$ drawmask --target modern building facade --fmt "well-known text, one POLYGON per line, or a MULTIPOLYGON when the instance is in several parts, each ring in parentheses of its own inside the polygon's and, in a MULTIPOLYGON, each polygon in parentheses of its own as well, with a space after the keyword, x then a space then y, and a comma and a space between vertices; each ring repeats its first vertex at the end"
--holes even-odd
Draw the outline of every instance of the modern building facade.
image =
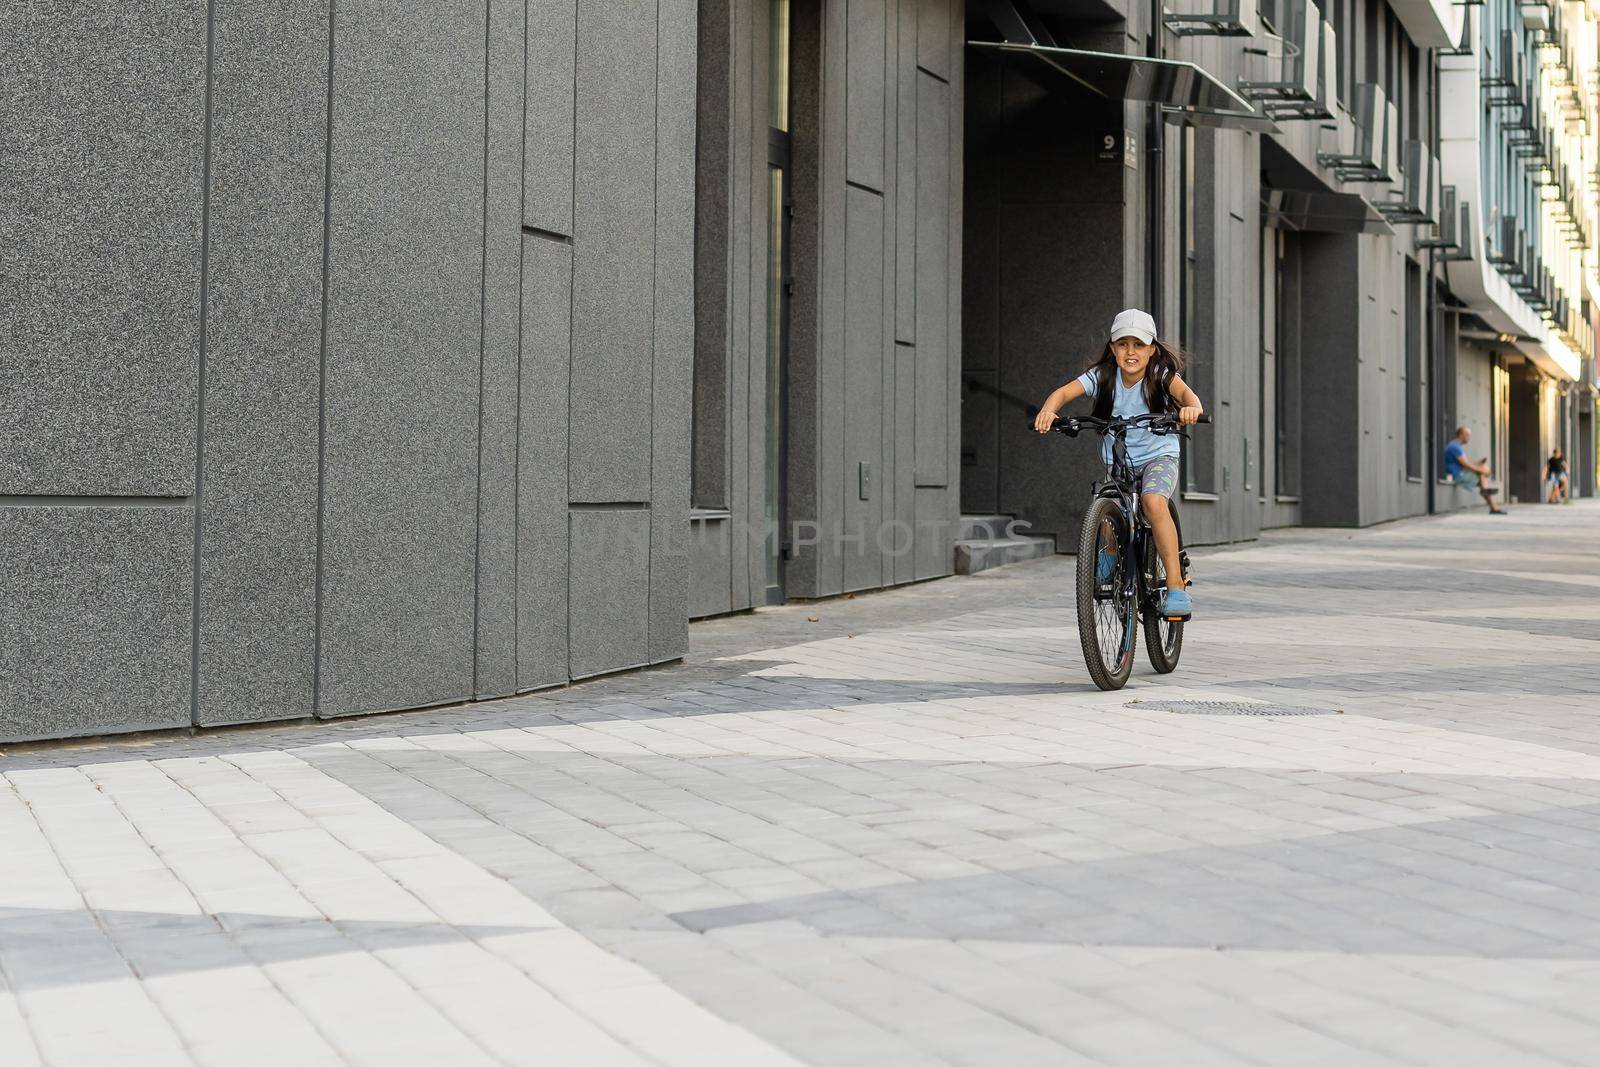
POLYGON ((1554 443, 1569 449, 1578 492, 1594 493, 1595 24, 1583 3, 1451 5, 1441 0, 1218 0, 659 0, 481 0, 468 4, 131 2, 120 19, 29 0, 0 13, 0 85, 14 117, 0 151, 0 309, 0 740, 353 714, 491 698, 682 657, 690 618, 949 575, 962 512, 1016 516, 1070 548, 1096 458, 1090 444, 1029 433, 1025 410, 1092 360, 1116 309, 1143 305, 1195 355, 1189 375, 1216 419, 1187 445, 1182 513, 1191 542, 1245 540, 1274 525, 1371 523, 1471 504, 1439 476, 1439 451, 1455 423, 1471 425, 1519 498, 1554 443))
POLYGON ((1473 7, 1463 29, 1463 47, 1441 58, 1439 79, 1445 115, 1442 159, 1444 180, 1461 192, 1464 227, 1484 237, 1471 254, 1452 256, 1445 269, 1445 326, 1456 342, 1443 350, 1455 364, 1440 398, 1442 425, 1476 425, 1496 469, 1504 472, 1508 496, 1524 501, 1540 500, 1543 462, 1558 447, 1572 458, 1574 490, 1593 493, 1593 394, 1596 203, 1596 14, 1583 3, 1523 4, 1500 2, 1473 7))

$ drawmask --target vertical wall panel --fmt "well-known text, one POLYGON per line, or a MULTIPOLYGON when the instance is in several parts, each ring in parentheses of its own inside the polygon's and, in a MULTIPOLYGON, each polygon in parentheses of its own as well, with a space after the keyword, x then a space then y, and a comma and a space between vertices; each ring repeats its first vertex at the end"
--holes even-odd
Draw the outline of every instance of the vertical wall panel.
MULTIPOLYGON (((756 199, 762 190, 755 177, 765 172, 766 84, 756 81, 756 58, 765 51, 765 5, 735 2, 732 119, 734 143, 731 166, 732 232, 728 247, 730 266, 730 313, 728 325, 728 384, 726 403, 728 477, 727 505, 740 522, 755 522, 759 505, 751 499, 749 410, 754 359, 758 358, 753 339, 761 336, 758 317, 752 305, 762 291, 759 267, 764 248, 765 216, 757 213, 756 199)), ((750 574, 750 544, 741 527, 730 539, 730 601, 733 611, 751 607, 750 574)))
POLYGON ((880 538, 876 538, 880 568, 878 584, 890 585, 895 582, 892 530, 881 524, 894 517, 897 495, 895 472, 896 430, 896 355, 894 342, 897 295, 897 204, 900 196, 897 183, 899 155, 898 116, 899 0, 886 0, 886 47, 882 65, 884 73, 883 120, 885 151, 885 182, 882 208, 884 264, 880 280, 883 291, 879 309, 883 315, 879 358, 880 410, 879 417, 880 461, 874 472, 874 487, 878 500, 880 538))
POLYGON ((947 490, 943 487, 919 487, 915 488, 916 538, 914 554, 914 575, 919 580, 949 574, 953 568, 951 518, 947 490))
POLYGON ((698 508, 719 509, 728 507, 728 418, 730 302, 731 161, 736 132, 732 123, 733 89, 732 68, 737 38, 733 32, 733 7, 728 0, 704 0, 699 9, 697 54, 696 201, 693 222, 695 241, 694 277, 695 349, 693 376, 692 504, 698 508))
POLYGON ((525 167, 522 200, 525 225, 571 236, 573 224, 573 192, 575 49, 577 0, 526 0, 527 38, 526 56, 525 167))
POLYGON ((523 292, 519 434, 517 591, 518 601, 518 689, 527 689, 566 682, 568 660, 568 513, 566 496, 568 461, 568 390, 571 353, 570 313, 572 258, 571 246, 536 237, 523 239, 523 292))
POLYGON ((731 554, 730 537, 730 522, 726 517, 692 519, 688 533, 690 546, 688 604, 688 617, 694 619, 716 614, 724 614, 731 610, 728 562, 731 554))
POLYGON ((650 453, 640 436, 649 433, 651 404, 652 314, 655 177, 655 63, 656 35, 656 7, 627 0, 585 0, 579 9, 575 155, 578 180, 574 208, 573 342, 570 500, 589 502, 641 502, 649 499, 650 453))
POLYGON ((843 495, 843 587, 846 591, 882 585, 882 565, 877 543, 884 494, 881 480, 887 476, 882 459, 882 380, 884 357, 884 306, 883 201, 877 194, 848 186, 845 255, 846 288, 844 309, 844 387, 845 484, 843 495), (860 468, 864 462, 870 469, 868 500, 860 499, 860 468))
POLYGON ((661 0, 657 89, 657 168, 655 252, 653 444, 652 448, 650 586, 648 658, 652 663, 683 656, 688 651, 688 546, 689 464, 694 332, 694 266, 696 33, 694 0, 661 0))
POLYGON ((345 0, 336 29, 324 436, 320 713, 333 716, 465 698, 471 691, 483 210, 485 11, 482 1, 452 0, 421 9, 375 0, 345 0))
MULTIPOLYGON (((796 282, 790 305, 789 423, 786 429, 788 452, 786 499, 790 523, 817 521, 822 505, 821 462, 827 446, 822 435, 821 390, 821 339, 824 335, 821 309, 824 276, 822 258, 823 202, 822 167, 823 53, 820 11, 813 7, 799 6, 792 41, 792 126, 791 147, 794 195, 791 249, 796 282)), ((815 547, 797 546, 785 572, 787 594, 791 596, 816 596, 822 584, 823 557, 815 547)))
POLYGON ((846 159, 848 180, 881 191, 884 187, 884 157, 885 135, 883 99, 886 91, 885 62, 887 25, 886 4, 893 0, 848 0, 846 23, 846 49, 847 139, 846 159))
POLYGON ((189 495, 193 485, 197 353, 199 346, 203 134, 207 33, 205 4, 138 4, 109 18, 99 5, 8 4, 0 24, 0 218, 5 220, 0 269, 0 494, 80 494, 189 495))
MULTIPOLYGON (((737 405, 732 415, 740 443, 737 450, 742 462, 735 475, 747 488, 744 499, 750 522, 745 531, 735 531, 736 551, 743 566, 734 570, 735 602, 745 607, 763 604, 766 581, 766 557, 762 535, 767 503, 766 465, 769 338, 769 275, 771 200, 771 169, 765 147, 769 118, 770 48, 765 43, 750 50, 751 127, 756 134, 749 160, 749 211, 751 238, 748 244, 749 297, 747 335, 749 358, 745 392, 736 395, 737 405)), ((771 5, 763 3, 751 5, 751 38, 758 43, 769 41, 771 5)))
POLYGON ((919 75, 917 99, 918 124, 917 240, 916 281, 919 298, 917 302, 917 410, 915 478, 918 486, 942 486, 949 483, 947 435, 955 431, 945 414, 949 397, 948 289, 950 274, 950 183, 949 86, 925 73, 919 75))
POLYGON ((0 654, 0 742, 185 726, 190 722, 192 553, 193 513, 189 507, 0 507, 0 654))
POLYGON ((200 489, 197 723, 210 724, 311 715, 314 703, 316 528, 329 5, 323 0, 294 0, 264 7, 236 1, 216 5, 215 22, 203 453, 200 489))
POLYGON ((648 629, 650 514, 646 508, 595 509, 575 508, 570 513, 570 676, 575 679, 645 664, 648 654, 648 629))
POLYGON ((821 212, 820 289, 819 296, 821 321, 817 354, 818 396, 815 417, 819 444, 817 520, 822 538, 817 561, 817 587, 812 595, 829 595, 843 591, 843 557, 836 541, 843 528, 848 459, 845 449, 845 310, 848 290, 846 260, 847 251, 846 116, 848 103, 846 93, 827 89, 846 85, 845 49, 838 46, 847 39, 843 4, 828 4, 822 11, 822 69, 819 208, 821 212))
POLYGON ((893 578, 895 582, 908 582, 915 578, 916 497, 914 472, 916 405, 915 388, 916 366, 916 351, 912 346, 896 344, 891 346, 894 365, 895 442, 893 479, 895 487, 893 511, 889 517, 895 522, 893 578))
POLYGON ((917 91, 920 78, 916 66, 918 44, 919 4, 916 0, 898 0, 899 11, 894 69, 897 97, 895 138, 897 143, 895 187, 895 340, 907 342, 915 341, 916 287, 915 281, 917 180, 917 91))
POLYGON ((921 0, 919 7, 918 34, 918 62, 921 67, 947 82, 951 76, 952 62, 951 31, 953 26, 959 27, 960 23, 954 19, 953 12, 957 5, 956 0, 921 0))
POLYGON ((524 83, 524 0, 489 0, 488 125, 484 164, 485 216, 483 263, 483 335, 480 397, 475 695, 503 696, 517 689, 516 624, 516 493, 518 374, 521 285, 521 213, 524 83))
POLYGON ((951 0, 949 13, 950 87, 946 106, 947 134, 944 150, 947 165, 946 202, 949 220, 946 243, 942 254, 946 268, 945 285, 945 378, 946 430, 945 441, 947 484, 943 507, 950 525, 941 538, 940 551, 944 562, 941 573, 954 573, 954 544, 960 512, 959 491, 960 461, 960 388, 962 321, 961 243, 964 230, 964 169, 965 139, 962 106, 965 88, 964 52, 965 0, 951 0))

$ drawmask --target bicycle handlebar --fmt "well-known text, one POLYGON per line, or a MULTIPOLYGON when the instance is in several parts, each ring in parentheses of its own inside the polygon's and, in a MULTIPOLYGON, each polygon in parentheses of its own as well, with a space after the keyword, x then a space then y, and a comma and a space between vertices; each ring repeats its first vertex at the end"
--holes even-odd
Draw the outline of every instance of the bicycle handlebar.
MULTIPOLYGON (((1153 434, 1182 433, 1176 416, 1169 413, 1144 413, 1128 418, 1115 417, 1104 419, 1093 416, 1057 416, 1053 428, 1068 436, 1075 436, 1083 428, 1096 430, 1102 434, 1119 432, 1142 425, 1149 425, 1153 434)), ((1202 414, 1196 422, 1207 424, 1213 422, 1210 414, 1202 414)))

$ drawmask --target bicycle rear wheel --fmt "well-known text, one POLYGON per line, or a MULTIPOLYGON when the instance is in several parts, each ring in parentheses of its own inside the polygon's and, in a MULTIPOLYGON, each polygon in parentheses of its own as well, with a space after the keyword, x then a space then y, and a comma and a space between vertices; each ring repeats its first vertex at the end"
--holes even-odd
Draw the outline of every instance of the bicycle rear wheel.
POLYGON ((1127 518, 1115 500, 1097 497, 1084 517, 1077 556, 1076 597, 1078 629, 1085 662, 1093 681, 1101 690, 1120 690, 1131 674, 1137 639, 1135 625, 1136 609, 1134 583, 1127 572, 1131 558, 1127 518), (1110 582, 1098 582, 1097 567, 1102 548, 1117 559, 1110 582))

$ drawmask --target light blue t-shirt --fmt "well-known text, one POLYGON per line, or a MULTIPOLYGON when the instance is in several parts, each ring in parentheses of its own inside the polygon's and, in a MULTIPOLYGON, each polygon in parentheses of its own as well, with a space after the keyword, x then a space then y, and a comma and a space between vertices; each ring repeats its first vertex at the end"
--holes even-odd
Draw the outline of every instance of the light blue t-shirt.
MULTIPOLYGON (((1126 442, 1130 464, 1137 468, 1160 456, 1169 455, 1177 458, 1181 452, 1180 439, 1175 436, 1155 434, 1144 426, 1131 428, 1127 433, 1126 442)), ((1116 391, 1112 409, 1113 416, 1124 418, 1149 413, 1150 409, 1144 397, 1142 377, 1130 387, 1123 385, 1121 371, 1113 371, 1113 380, 1116 391)), ((1076 379, 1083 387, 1086 395, 1092 399, 1097 395, 1097 374, 1090 369, 1076 379)), ((1104 441, 1103 456, 1109 466, 1111 459, 1112 439, 1108 436, 1104 441)))

